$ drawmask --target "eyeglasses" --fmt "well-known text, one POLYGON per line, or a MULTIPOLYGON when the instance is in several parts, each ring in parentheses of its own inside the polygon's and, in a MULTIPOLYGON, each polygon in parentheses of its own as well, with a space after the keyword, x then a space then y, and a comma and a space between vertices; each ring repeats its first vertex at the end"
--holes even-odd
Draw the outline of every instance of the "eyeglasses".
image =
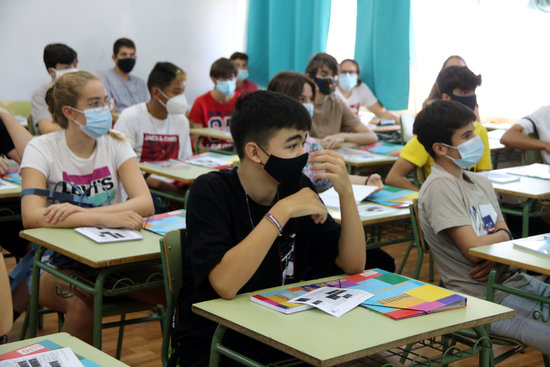
POLYGON ((114 108, 114 104, 113 99, 108 96, 102 101, 100 100, 102 99, 95 99, 88 101, 86 105, 87 105, 88 108, 97 108, 106 106, 110 109, 114 108))

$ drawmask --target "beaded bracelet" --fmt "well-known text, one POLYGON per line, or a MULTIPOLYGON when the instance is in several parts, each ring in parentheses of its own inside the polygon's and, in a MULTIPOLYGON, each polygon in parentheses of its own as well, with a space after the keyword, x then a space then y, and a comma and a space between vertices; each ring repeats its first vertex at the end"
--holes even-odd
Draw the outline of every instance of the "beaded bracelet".
POLYGON ((500 228, 496 229, 493 233, 492 231, 492 234, 496 233, 500 231, 502 231, 506 232, 509 237, 510 240, 513 240, 513 237, 510 231, 505 228, 500 228))
POLYGON ((270 222, 274 225, 278 233, 278 236, 282 236, 282 227, 278 220, 270 213, 269 212, 264 215, 264 217, 270 222))
POLYGON ((372 174, 369 174, 366 179, 364 185, 368 185, 368 181, 370 178, 372 174))

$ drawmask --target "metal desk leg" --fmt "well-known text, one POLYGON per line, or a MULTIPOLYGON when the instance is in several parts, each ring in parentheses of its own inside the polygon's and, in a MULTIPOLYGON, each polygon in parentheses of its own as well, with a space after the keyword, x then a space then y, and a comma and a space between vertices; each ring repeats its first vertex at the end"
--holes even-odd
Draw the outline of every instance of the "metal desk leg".
POLYGON ((98 275, 95 282, 93 296, 94 301, 93 310, 93 346, 96 348, 101 350, 102 338, 102 327, 103 305, 103 292, 105 280, 106 274, 107 276, 107 272, 104 268, 98 275))
POLYGON ((529 229, 529 222, 530 216, 529 216, 533 202, 533 201, 529 199, 524 203, 522 213, 522 237, 528 237, 529 229))
POLYGON ((29 338, 36 337, 37 333, 38 309, 39 296, 40 278, 40 260, 46 248, 40 246, 37 250, 33 262, 32 279, 31 290, 31 294, 29 312, 30 312, 29 319, 29 328, 28 332, 29 338))
POLYGON ((490 325, 489 324, 485 325, 474 327, 474 329, 478 335, 481 345, 481 349, 479 355, 479 367, 490 367, 494 366, 494 362, 492 348, 492 343, 489 337, 489 333, 490 325))
POLYGON ((494 286, 496 283, 497 279, 496 279, 499 272, 503 265, 499 263, 495 263, 492 268, 489 275, 487 282, 486 299, 488 301, 493 302, 494 298, 494 286))

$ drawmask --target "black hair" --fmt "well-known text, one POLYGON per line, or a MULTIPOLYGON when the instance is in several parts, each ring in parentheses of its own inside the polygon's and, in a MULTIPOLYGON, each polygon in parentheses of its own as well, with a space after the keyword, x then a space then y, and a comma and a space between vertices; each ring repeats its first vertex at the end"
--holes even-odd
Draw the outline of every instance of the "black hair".
POLYGON ((350 62, 354 64, 356 66, 357 70, 357 74, 358 78, 357 81, 357 85, 359 85, 363 82, 362 81, 360 78, 360 66, 356 60, 352 59, 345 59, 341 61, 339 65, 341 69, 342 64, 346 62, 350 62))
POLYGON ((338 63, 334 57, 326 53, 317 53, 309 62, 306 68, 305 72, 310 78, 314 79, 319 68, 324 65, 328 67, 332 72, 334 76, 338 75, 339 66, 338 63))
POLYGON ((44 49, 43 58, 45 65, 47 69, 51 68, 55 68, 58 63, 65 64, 70 64, 77 60, 77 53, 70 47, 64 44, 58 43, 48 44, 44 49))
POLYGON ((235 105, 235 109, 232 115, 230 127, 231 132, 238 155, 241 159, 245 156, 244 149, 245 145, 249 142, 254 142, 260 145, 263 149, 267 149, 268 142, 280 129, 295 129, 301 131, 309 131, 311 127, 311 119, 308 112, 302 104, 295 100, 280 93, 268 91, 256 91, 245 95, 239 98, 235 105))
POLYGON ((220 58, 213 63, 210 70, 210 76, 215 79, 230 79, 237 76, 238 70, 236 66, 230 59, 224 58, 220 58))
POLYGON ((460 103, 455 101, 435 100, 429 104, 419 112, 415 119, 413 127, 413 133, 417 135, 418 140, 432 157, 435 158, 435 153, 432 148, 433 144, 437 142, 452 145, 452 135, 459 129, 476 120, 476 116, 471 109, 460 103))
POLYGON ((267 90, 281 93, 299 101, 303 90, 304 84, 309 84, 312 90, 312 100, 315 100, 316 86, 313 80, 312 80, 304 74, 292 71, 281 71, 272 78, 268 84, 267 90))
POLYGON ((247 63, 249 58, 247 54, 242 52, 235 52, 230 56, 230 60, 234 60, 238 59, 241 60, 245 60, 247 63))
POLYGON ((120 49, 120 48, 125 47, 130 48, 135 50, 136 49, 135 44, 133 41, 127 38, 121 38, 117 40, 116 40, 113 46, 113 55, 117 55, 120 49))
POLYGON ((445 93, 450 96, 453 90, 457 88, 465 92, 474 90, 482 84, 481 75, 475 75, 468 67, 456 66, 449 66, 440 71, 436 81, 438 88, 441 94, 445 93))
POLYGON ((174 79, 178 79, 187 80, 187 76, 185 72, 177 66, 169 62, 157 62, 152 70, 149 75, 147 82, 147 86, 150 93, 152 92, 152 88, 155 87, 162 89, 168 86, 172 83, 174 79))

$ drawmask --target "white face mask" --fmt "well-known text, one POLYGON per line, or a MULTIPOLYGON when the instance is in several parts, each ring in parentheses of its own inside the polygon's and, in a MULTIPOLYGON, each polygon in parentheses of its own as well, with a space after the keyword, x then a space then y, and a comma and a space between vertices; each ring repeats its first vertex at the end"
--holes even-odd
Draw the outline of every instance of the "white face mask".
POLYGON ((57 69, 52 68, 55 74, 55 78, 58 79, 63 75, 72 72, 76 72, 80 70, 77 68, 72 68, 60 70, 55 70, 57 69))
POLYGON ((159 100, 159 102, 165 106, 169 114, 186 114, 188 107, 188 103, 186 98, 183 93, 174 97, 170 98, 163 92, 159 89, 162 95, 168 99, 166 104, 159 100))

